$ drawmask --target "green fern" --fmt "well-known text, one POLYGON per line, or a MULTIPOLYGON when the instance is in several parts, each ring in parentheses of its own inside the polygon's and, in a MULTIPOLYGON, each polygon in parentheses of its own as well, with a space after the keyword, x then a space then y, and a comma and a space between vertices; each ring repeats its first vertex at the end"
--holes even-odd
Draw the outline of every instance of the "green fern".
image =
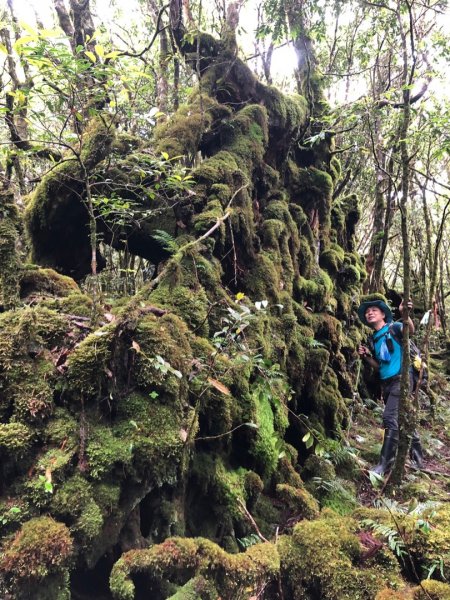
POLYGON ((372 530, 377 535, 385 539, 390 549, 400 558, 407 554, 404 541, 401 538, 397 530, 387 525, 376 522, 370 519, 365 519, 360 522, 361 526, 372 530))
POLYGON ((151 237, 156 241, 171 255, 175 254, 178 249, 177 243, 175 238, 169 233, 163 230, 156 230, 151 237))
POLYGON ((256 534, 250 534, 250 535, 243 538, 236 538, 239 544, 244 550, 256 544, 261 543, 261 538, 256 534))

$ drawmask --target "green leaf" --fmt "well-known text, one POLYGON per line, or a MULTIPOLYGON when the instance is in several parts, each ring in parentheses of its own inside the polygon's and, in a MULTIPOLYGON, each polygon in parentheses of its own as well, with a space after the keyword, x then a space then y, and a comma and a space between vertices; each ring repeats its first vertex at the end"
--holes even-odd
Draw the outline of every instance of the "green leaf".
POLYGON ((94 53, 90 51, 85 51, 84 54, 89 58, 92 63, 95 63, 97 59, 94 53))
POLYGON ((166 160, 169 160, 169 154, 166 152, 161 152, 162 157, 166 160))
POLYGON ((376 473, 372 471, 369 471, 369 478, 371 483, 374 488, 379 488, 383 482, 383 477, 376 473))
POLYGON ((94 50, 95 48, 95 52, 99 58, 104 58, 105 55, 105 51, 103 46, 99 44, 96 44, 94 50))
POLYGON ((311 436, 311 432, 308 432, 303 436, 302 441, 302 442, 306 443, 310 438, 311 436))

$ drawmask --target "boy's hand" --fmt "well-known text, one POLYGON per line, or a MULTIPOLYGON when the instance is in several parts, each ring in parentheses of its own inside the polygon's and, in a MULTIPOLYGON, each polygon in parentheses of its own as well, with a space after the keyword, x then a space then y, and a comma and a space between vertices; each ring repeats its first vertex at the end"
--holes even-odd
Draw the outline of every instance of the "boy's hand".
POLYGON ((370 351, 366 346, 360 345, 359 344, 358 351, 359 355, 364 356, 369 356, 371 355, 370 351))

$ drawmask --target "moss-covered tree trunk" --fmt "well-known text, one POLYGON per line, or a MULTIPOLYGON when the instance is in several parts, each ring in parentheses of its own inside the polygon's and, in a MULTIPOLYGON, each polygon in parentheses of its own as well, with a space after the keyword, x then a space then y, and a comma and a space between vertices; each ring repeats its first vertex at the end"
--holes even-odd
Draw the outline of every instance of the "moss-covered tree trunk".
MULTIPOLYGON (((361 567, 362 548, 355 534, 357 523, 330 510, 319 516, 319 505, 298 474, 302 464, 308 476, 334 480, 334 467, 320 455, 327 438, 333 449, 348 423, 348 399, 353 395, 351 364, 360 334, 352 312, 366 271, 354 249, 354 232, 359 213, 354 195, 332 204, 333 187, 339 176, 339 164, 333 156, 333 135, 327 131, 314 146, 305 145, 310 107, 303 96, 286 97, 275 88, 262 85, 239 58, 232 30, 219 39, 203 33, 191 44, 184 39, 183 51, 201 76, 198 88, 170 120, 159 126, 151 143, 118 134, 97 121, 88 129, 84 157, 92 182, 115 182, 116 198, 129 199, 130 189, 154 190, 155 178, 142 178, 140 166, 151 156, 181 156, 195 165, 191 192, 169 205, 156 198, 150 211, 144 194, 133 196, 137 218, 119 227, 107 214, 96 214, 106 244, 122 247, 159 265, 155 276, 134 297, 98 308, 92 321, 92 302, 66 274, 86 275, 90 268, 89 218, 81 173, 75 162, 63 162, 41 181, 27 207, 26 222, 35 260, 60 271, 28 267, 21 280, 21 309, 0 314, 0 420, 2 548, 0 559, 0 595, 37 600, 102 596, 111 587, 114 598, 274 598, 372 598, 391 581, 399 582, 398 568, 374 561, 361 567), (169 247, 159 244, 162 229, 169 247)), ((355 464, 349 457, 345 467, 354 474, 355 464)), ((349 501, 344 489, 336 503, 349 501)))

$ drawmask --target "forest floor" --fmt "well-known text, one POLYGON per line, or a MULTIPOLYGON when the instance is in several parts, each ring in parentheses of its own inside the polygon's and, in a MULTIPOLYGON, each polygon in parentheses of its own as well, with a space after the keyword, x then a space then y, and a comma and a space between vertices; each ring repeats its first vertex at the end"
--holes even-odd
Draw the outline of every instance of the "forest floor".
MULTIPOLYGON (((423 468, 417 471, 407 460, 404 481, 401 487, 395 491, 395 498, 398 503, 409 502, 414 499, 418 502, 427 502, 431 501, 446 502, 450 501, 450 388, 448 382, 441 381, 439 394, 436 394, 436 405, 433 413, 429 399, 422 391, 419 398, 420 408, 418 432, 420 436, 424 454, 423 468)), ((376 404, 370 401, 368 406, 362 403, 349 431, 349 444, 356 449, 361 459, 367 462, 367 468, 363 467, 364 473, 357 484, 357 499, 363 506, 372 506, 382 494, 386 486, 387 481, 375 488, 369 476, 369 469, 377 464, 383 438, 382 419, 382 402, 376 404)))

